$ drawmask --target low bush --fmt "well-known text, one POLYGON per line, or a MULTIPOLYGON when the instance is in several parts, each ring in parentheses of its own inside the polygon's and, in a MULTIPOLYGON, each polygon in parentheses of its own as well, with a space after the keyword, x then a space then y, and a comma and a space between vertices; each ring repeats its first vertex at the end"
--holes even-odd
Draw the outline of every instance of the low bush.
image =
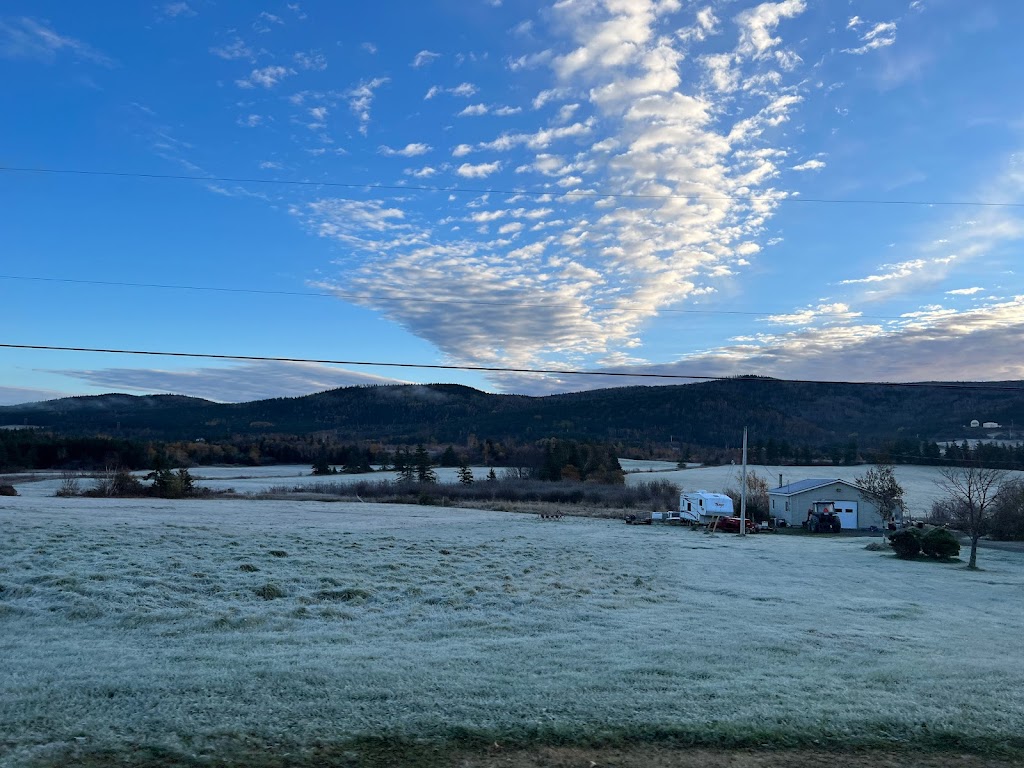
POLYGON ((912 559, 920 553, 921 549, 921 535, 918 529, 914 528, 899 530, 889 536, 890 544, 897 556, 903 559, 912 559))
POLYGON ((17 496, 19 495, 17 491, 13 485, 7 484, 0 484, 0 496, 17 496))
POLYGON ((296 486, 291 488, 278 486, 269 489, 270 494, 293 493, 314 493, 388 503, 437 504, 439 499, 446 498, 450 504, 504 501, 519 503, 538 502, 561 504, 575 504, 622 509, 634 508, 655 511, 677 510, 680 490, 676 484, 664 480, 627 486, 574 481, 544 481, 516 478, 504 478, 493 481, 468 484, 456 483, 430 484, 428 490, 415 481, 361 481, 350 483, 320 482, 296 486))
POLYGON ((921 537, 920 546, 924 554, 937 559, 948 559, 959 555, 960 545, 955 536, 949 531, 943 528, 934 528, 921 537))

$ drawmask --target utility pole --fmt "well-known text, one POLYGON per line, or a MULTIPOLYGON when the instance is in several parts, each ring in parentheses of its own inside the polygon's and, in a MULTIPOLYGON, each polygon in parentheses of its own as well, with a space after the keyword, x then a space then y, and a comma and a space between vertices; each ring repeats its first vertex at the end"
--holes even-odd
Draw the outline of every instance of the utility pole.
POLYGON ((746 473, 747 461, 747 427, 744 427, 742 449, 742 469, 741 492, 740 529, 740 535, 745 537, 746 509, 747 481, 746 473))

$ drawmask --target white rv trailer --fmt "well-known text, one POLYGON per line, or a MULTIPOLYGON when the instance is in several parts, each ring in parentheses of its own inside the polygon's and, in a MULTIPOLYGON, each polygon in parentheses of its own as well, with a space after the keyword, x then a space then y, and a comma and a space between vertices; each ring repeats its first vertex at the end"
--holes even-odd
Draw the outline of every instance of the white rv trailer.
POLYGON ((688 493, 684 492, 680 495, 679 514, 681 520, 693 523, 708 523, 716 516, 734 516, 734 507, 732 499, 727 495, 720 493, 714 493, 704 490, 688 493))

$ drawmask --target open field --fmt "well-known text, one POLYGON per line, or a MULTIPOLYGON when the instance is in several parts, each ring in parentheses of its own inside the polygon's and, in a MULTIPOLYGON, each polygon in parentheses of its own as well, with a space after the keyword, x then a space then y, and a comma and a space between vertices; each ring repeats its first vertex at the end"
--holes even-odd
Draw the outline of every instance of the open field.
MULTIPOLYGON (((276 486, 298 487, 324 483, 341 484, 361 481, 396 480, 398 474, 392 471, 350 475, 313 476, 308 465, 276 465, 257 467, 194 467, 190 471, 199 486, 217 491, 233 490, 240 494, 261 494, 276 486)), ((674 482, 687 491, 702 489, 720 491, 730 487, 739 488, 741 467, 732 465, 707 467, 696 466, 680 471, 672 462, 646 461, 621 459, 628 485, 659 480, 674 482)), ((936 484, 941 478, 938 467, 900 465, 895 468, 897 478, 903 486, 909 514, 917 518, 925 517, 929 512, 933 501, 943 497, 943 490, 936 484)), ((837 478, 853 481, 868 470, 871 465, 847 466, 752 466, 747 468, 768 479, 770 487, 776 487, 780 473, 786 483, 807 478, 837 478)), ((61 486, 61 473, 38 471, 16 476, 5 482, 13 482, 22 496, 39 498, 52 496, 61 486)), ((457 468, 439 468, 434 469, 440 481, 446 483, 457 483, 457 468)), ((472 467, 476 480, 484 480, 488 467, 472 467)), ((92 481, 84 476, 79 482, 83 489, 90 487, 92 481)), ((1009 471, 1007 477, 1024 477, 1024 472, 1009 471)))
POLYGON ((1024 668, 1019 662, 1024 559, 1017 553, 985 551, 979 573, 954 565, 906 562, 864 550, 862 540, 767 536, 735 537, 579 518, 547 523, 525 515, 458 509, 307 502, 23 498, 0 501, 0 765, 65 765, 72 755, 124 755, 132 744, 180 761, 273 749, 298 757, 370 743, 506 745, 694 743, 710 746, 882 746, 921 750, 962 749, 979 754, 1024 754, 1024 668))

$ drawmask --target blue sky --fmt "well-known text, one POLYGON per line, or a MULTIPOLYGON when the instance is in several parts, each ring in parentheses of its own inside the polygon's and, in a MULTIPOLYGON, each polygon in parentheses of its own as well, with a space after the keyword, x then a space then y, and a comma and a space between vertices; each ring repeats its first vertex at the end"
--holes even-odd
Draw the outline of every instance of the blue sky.
MULTIPOLYGON (((1024 227, 1024 63, 1016 53, 1024 5, 946 0, 715 2, 675 0, 443 0, 431 3, 126 2, 101 15, 94 4, 12 0, 0 8, 0 164, 7 167, 195 177, 177 179, 0 171, 1 341, 9 343, 391 362, 890 381, 1024 379, 1024 287, 1019 256, 1024 227)), ((489 390, 538 394, 629 382, 612 379, 138 357, 0 349, 0 404, 100 392, 176 392, 232 402, 376 381, 456 381, 489 390)))

